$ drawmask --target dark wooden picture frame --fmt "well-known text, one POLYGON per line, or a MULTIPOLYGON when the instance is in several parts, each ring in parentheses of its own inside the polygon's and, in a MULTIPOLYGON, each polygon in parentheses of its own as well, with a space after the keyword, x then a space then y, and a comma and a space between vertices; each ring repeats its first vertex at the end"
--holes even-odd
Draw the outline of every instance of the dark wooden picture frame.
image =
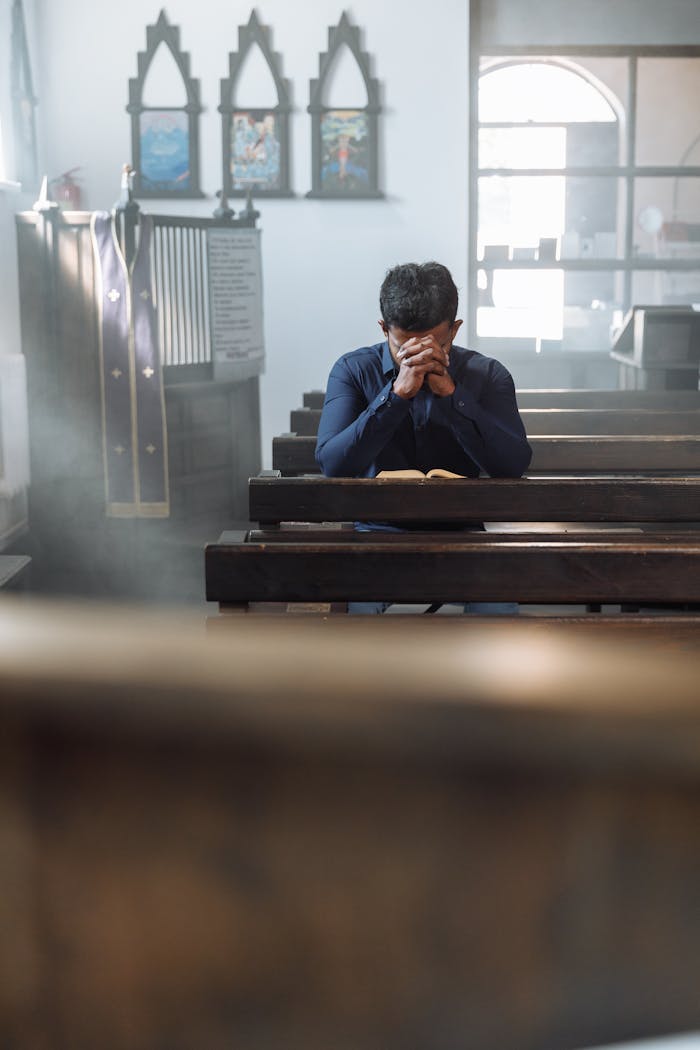
POLYGON ((280 55, 272 50, 269 28, 262 25, 253 9, 247 25, 238 27, 238 51, 229 53, 229 76, 220 81, 220 104, 218 108, 222 116, 222 150, 223 192, 226 197, 241 197, 250 192, 257 198, 277 198, 294 196, 290 186, 289 139, 289 115, 291 110, 289 81, 282 77, 280 55), (259 48, 274 80, 278 100, 276 106, 244 106, 236 104, 236 88, 244 62, 251 48, 256 44, 259 48))
POLYGON ((38 99, 34 96, 33 82, 22 0, 14 0, 12 9, 11 76, 11 88, 14 140, 14 177, 27 188, 38 181, 37 139, 36 134, 35 109, 38 99))
POLYGON ((343 12, 338 25, 328 29, 328 50, 319 55, 319 77, 310 81, 310 101, 308 110, 312 118, 312 189, 305 195, 310 198, 351 199, 375 199, 384 197, 378 186, 378 116, 380 109, 378 80, 370 76, 370 57, 360 48, 359 28, 350 23, 347 13, 343 12), (329 106, 324 103, 324 92, 327 80, 339 51, 344 45, 348 46, 360 70, 367 92, 367 103, 364 107, 352 106, 345 107, 329 106))
POLYGON ((135 171, 134 195, 141 198, 200 198, 205 196, 200 187, 199 160, 199 115, 202 109, 200 102, 199 81, 190 76, 190 55, 180 50, 179 27, 169 24, 163 9, 156 23, 146 28, 147 50, 137 54, 138 76, 129 80, 129 103, 126 108, 131 116, 132 146, 132 163, 135 171), (180 73, 185 87, 187 102, 185 106, 147 106, 143 104, 144 87, 151 63, 158 48, 162 43, 169 49, 180 73))

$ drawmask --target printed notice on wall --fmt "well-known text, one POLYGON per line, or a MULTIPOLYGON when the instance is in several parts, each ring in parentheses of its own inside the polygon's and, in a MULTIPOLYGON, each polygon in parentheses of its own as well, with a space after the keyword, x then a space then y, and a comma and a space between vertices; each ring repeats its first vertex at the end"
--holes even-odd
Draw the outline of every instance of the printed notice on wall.
POLYGON ((209 288, 210 327, 215 379, 229 379, 241 381, 264 372, 264 351, 260 230, 212 227, 207 232, 207 252, 209 288))

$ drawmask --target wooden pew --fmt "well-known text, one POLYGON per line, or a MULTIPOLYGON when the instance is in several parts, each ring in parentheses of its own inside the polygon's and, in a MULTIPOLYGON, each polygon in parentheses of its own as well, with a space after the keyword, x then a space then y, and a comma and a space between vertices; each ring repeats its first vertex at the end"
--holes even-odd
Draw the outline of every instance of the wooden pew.
POLYGON ((311 390, 303 393, 303 398, 302 403, 305 408, 321 409, 323 406, 325 395, 325 390, 311 390))
POLYGON ((700 655, 617 639, 615 643, 570 629, 545 633, 520 623, 499 630, 456 622, 325 623, 238 620, 235 631, 203 638, 197 621, 140 612, 1 603, 0 608, 0 905, 3 929, 0 963, 3 1038, 8 1046, 114 1050, 139 1047, 340 1050, 457 1050, 564 1050, 696 1028, 699 1023, 700 912, 697 907, 700 809, 700 655))
POLYGON ((9 590, 24 590, 28 584, 31 568, 31 557, 24 555, 14 555, 0 554, 0 589, 9 590))
MULTIPOLYGON (((558 473, 574 474, 673 473, 682 475, 700 471, 700 437, 693 435, 648 436, 608 435, 595 437, 571 436, 536 436, 528 438, 533 449, 533 459, 527 474, 558 473)), ((315 437, 284 434, 273 438, 272 451, 272 466, 287 476, 320 472, 315 457, 315 437)))
POLYGON ((605 536, 594 540, 591 536, 515 536, 508 534, 429 534, 399 538, 382 533, 296 538, 258 537, 232 531, 206 548, 206 600, 247 607, 253 602, 318 603, 378 601, 397 603, 465 602, 518 602, 526 604, 560 604, 683 605, 700 603, 700 537, 681 536, 605 536))
POLYGON ((284 478, 271 472, 249 479, 249 518, 267 528, 281 522, 351 522, 355 520, 390 521, 401 526, 409 522, 442 522, 472 524, 487 521, 620 523, 624 522, 683 523, 690 527, 700 523, 700 477, 672 478, 587 479, 572 478, 494 479, 331 479, 322 477, 284 478))
POLYGON ((523 389, 516 390, 518 405, 522 408, 594 409, 637 410, 648 409, 670 411, 700 409, 700 390, 679 390, 675 391, 659 390, 607 390, 585 389, 523 389))
POLYGON ((205 551, 206 599, 245 608, 256 602, 324 603, 383 600, 396 603, 494 601, 549 603, 692 604, 700 601, 700 479, 539 479, 382 480, 266 477, 250 480, 250 518, 265 525, 261 531, 225 533, 217 544, 209 544, 205 551), (440 522, 432 531, 396 533, 362 532, 335 526, 278 528, 281 521, 339 523, 357 520, 390 522, 399 525, 440 522), (512 525, 498 531, 443 531, 451 525, 473 526, 481 521, 576 523, 569 530, 558 525, 514 532, 512 525), (654 528, 601 529, 601 523, 660 523, 654 528), (586 530, 585 523, 597 523, 599 532, 586 530))
MULTIPOLYGON (((684 390, 673 391, 661 390, 642 390, 554 389, 533 389, 523 388, 516 391, 518 405, 522 408, 626 409, 654 409, 672 411, 700 408, 700 391, 684 390)), ((303 393, 303 407, 322 409, 325 395, 325 390, 314 390, 303 393)))
MULTIPOLYGON (((700 410, 612 409, 529 408, 520 410, 520 414, 528 435, 615 435, 619 434, 660 435, 700 435, 700 410)), ((321 413, 320 409, 303 408, 293 410, 290 414, 290 431, 299 435, 317 435, 321 413)))

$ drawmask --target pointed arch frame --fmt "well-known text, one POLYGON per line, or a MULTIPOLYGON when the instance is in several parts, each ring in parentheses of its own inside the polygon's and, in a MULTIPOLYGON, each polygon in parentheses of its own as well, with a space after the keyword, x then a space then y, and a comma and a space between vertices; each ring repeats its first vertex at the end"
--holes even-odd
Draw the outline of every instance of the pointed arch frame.
POLYGON ((38 176, 38 166, 35 109, 38 101, 34 94, 31 64, 22 0, 13 0, 11 20, 12 30, 11 55, 11 90, 14 140, 14 175, 19 182, 26 185, 36 183, 38 176))
POLYGON ((146 50, 137 54, 138 77, 129 79, 129 102, 126 108, 131 117, 132 151, 132 164, 135 171, 134 184, 134 195, 141 198, 184 199, 203 198, 204 194, 200 187, 199 142, 199 116, 202 110, 200 102, 199 81, 190 76, 190 55, 180 49, 180 27, 169 24, 163 8, 156 22, 146 27, 146 50), (164 187, 145 185, 142 173, 141 123, 143 114, 150 112, 186 113, 188 134, 188 166, 189 178, 182 188, 164 187), (185 106, 147 106, 143 104, 144 87, 154 55, 162 43, 168 48, 176 64, 185 87, 187 101, 185 106))
POLYGON ((487 63, 478 70, 478 81, 490 74, 506 68, 511 68, 526 65, 541 65, 561 69, 576 76, 589 86, 599 93, 610 107, 619 126, 623 131, 625 126, 625 114, 624 105, 611 88, 584 66, 576 62, 574 57, 570 59, 560 56, 538 55, 507 56, 507 57, 487 59, 487 63))
POLYGON ((223 191, 226 197, 245 197, 249 191, 257 198, 288 198, 294 196, 290 183, 290 150, 289 117, 291 110, 290 82, 281 75, 281 55, 272 49, 270 28, 261 24, 256 13, 253 9, 247 24, 238 27, 238 50, 228 54, 229 76, 220 80, 220 104, 218 109, 222 116, 222 165, 223 191), (243 112, 261 121, 268 114, 274 118, 276 139, 279 145, 279 169, 278 186, 273 188, 257 187, 248 180, 236 180, 232 173, 233 138, 232 129, 234 114, 243 112), (274 81, 278 101, 276 106, 247 107, 243 109, 236 105, 235 96, 237 84, 246 58, 254 45, 258 45, 274 81))
POLYGON ((370 75, 370 55, 361 49, 359 28, 352 25, 345 10, 337 26, 328 27, 328 51, 319 54, 319 77, 310 81, 310 100, 307 110, 312 116, 312 189, 305 195, 309 198, 344 199, 382 199, 384 195, 379 188, 378 169, 378 117, 381 110, 378 80, 370 75), (368 179, 366 188, 353 188, 324 187, 323 121, 327 113, 345 111, 365 113, 367 132, 367 167, 368 179), (365 107, 350 106, 345 107, 325 105, 323 100, 325 84, 336 57, 343 45, 347 45, 355 60, 363 78, 367 94, 367 103, 365 107))

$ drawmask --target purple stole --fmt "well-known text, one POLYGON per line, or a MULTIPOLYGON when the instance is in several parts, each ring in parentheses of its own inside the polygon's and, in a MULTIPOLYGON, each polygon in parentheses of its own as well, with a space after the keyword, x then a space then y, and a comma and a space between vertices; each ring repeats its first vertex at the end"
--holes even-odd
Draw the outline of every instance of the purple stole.
POLYGON ((98 212, 92 215, 91 229, 97 265, 100 345, 99 350, 102 404, 102 431, 107 515, 118 517, 164 517, 169 515, 167 440, 162 375, 152 289, 150 248, 153 225, 150 215, 140 215, 140 238, 135 258, 128 269, 119 244, 112 215, 106 212, 98 212))

